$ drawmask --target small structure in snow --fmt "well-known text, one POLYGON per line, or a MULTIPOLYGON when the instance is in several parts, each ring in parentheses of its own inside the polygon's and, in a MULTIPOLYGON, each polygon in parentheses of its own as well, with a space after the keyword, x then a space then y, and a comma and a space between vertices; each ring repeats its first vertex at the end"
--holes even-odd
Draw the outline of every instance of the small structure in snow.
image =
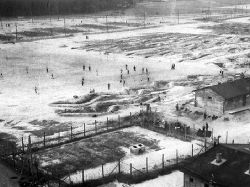
POLYGON ((137 155, 141 154, 145 152, 145 146, 142 144, 135 144, 137 145, 132 145, 130 148, 130 152, 137 155))

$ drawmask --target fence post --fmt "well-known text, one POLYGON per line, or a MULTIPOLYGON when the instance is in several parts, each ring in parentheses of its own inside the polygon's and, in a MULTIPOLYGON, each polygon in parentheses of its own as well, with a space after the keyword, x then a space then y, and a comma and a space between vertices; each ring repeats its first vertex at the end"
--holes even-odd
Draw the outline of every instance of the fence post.
POLYGON ((164 170, 164 154, 162 154, 162 167, 164 170))
POLYGON ((73 137, 73 129, 71 125, 71 141, 73 137))
POLYGON ((86 134, 85 133, 85 122, 84 125, 84 138, 86 134))
POLYGON ((178 150, 176 150, 176 164, 178 164, 178 150))
POLYGON ((104 178, 104 165, 102 163, 102 178, 104 178))
POLYGON ((84 169, 82 171, 82 183, 84 183, 85 182, 84 169))
POLYGON ((46 145, 46 138, 45 140, 46 135, 44 131, 44 141, 43 139, 44 148, 46 145))
POLYGON ((146 172, 148 175, 148 157, 146 157, 146 172))
POLYGON ((186 129, 186 125, 184 125, 184 130, 185 136, 185 140, 187 140, 187 134, 186 129))
POLYGON ((121 165, 120 160, 119 158, 118 165, 118 172, 120 175, 121 171, 121 166, 120 163, 121 165))
POLYGON ((22 150, 24 153, 24 140, 22 136, 22 150))
POLYGON ((130 175, 132 178, 132 163, 130 163, 130 175))
POLYGON ((107 116, 107 118, 107 131, 108 129, 109 120, 107 116))
POLYGON ((95 119, 95 133, 97 133, 97 121, 95 119))
POLYGON ((191 154, 193 158, 193 143, 192 145, 192 154, 191 154))
POLYGON ((28 150, 30 153, 31 149, 31 136, 29 134, 28 144, 29 150, 28 150))

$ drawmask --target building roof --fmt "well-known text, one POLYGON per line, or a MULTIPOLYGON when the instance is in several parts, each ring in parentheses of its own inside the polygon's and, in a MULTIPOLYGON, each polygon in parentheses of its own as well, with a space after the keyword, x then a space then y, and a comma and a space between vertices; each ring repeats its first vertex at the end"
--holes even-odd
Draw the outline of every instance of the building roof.
POLYGON ((246 171, 249 170, 250 158, 250 144, 221 144, 214 147, 208 151, 195 158, 191 162, 184 165, 181 170, 185 173, 187 173, 195 177, 199 178, 208 183, 212 181, 219 186, 234 187, 250 187, 250 175, 245 174, 246 171), (222 159, 226 159, 226 162, 219 166, 213 164, 210 162, 214 161, 217 153, 222 153, 222 159))
POLYGON ((226 99, 234 98, 235 97, 242 96, 248 94, 250 94, 250 78, 241 78, 243 79, 238 79, 236 80, 223 83, 211 86, 209 86, 201 89, 206 89, 208 88, 212 90, 218 94, 219 95, 226 99))

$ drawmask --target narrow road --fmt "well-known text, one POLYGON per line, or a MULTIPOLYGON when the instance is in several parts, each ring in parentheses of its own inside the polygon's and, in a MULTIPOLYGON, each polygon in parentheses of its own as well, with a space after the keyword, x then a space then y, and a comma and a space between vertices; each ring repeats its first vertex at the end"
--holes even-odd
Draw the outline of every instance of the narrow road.
POLYGON ((17 181, 18 176, 10 169, 7 167, 1 162, 0 163, 0 187, 20 187, 20 186, 17 181))

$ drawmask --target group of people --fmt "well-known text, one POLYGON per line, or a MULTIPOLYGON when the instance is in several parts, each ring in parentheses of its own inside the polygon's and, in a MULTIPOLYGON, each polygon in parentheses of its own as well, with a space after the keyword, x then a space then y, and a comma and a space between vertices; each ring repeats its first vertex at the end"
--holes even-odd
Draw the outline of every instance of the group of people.
MULTIPOLYGON (((121 69, 120 72, 121 73, 120 76, 120 83, 124 83, 123 84, 124 87, 126 82, 123 75, 123 69, 121 69)), ((143 67, 142 70, 142 74, 146 73, 147 77, 147 81, 149 82, 149 80, 150 82, 149 73, 148 69, 143 67)), ((125 66, 125 71, 126 69, 128 76, 130 72, 129 71, 128 65, 126 63, 125 66)), ((133 69, 133 71, 136 72, 137 70, 136 66, 134 64, 133 69)), ((142 79, 141 80, 142 82, 142 79)))

